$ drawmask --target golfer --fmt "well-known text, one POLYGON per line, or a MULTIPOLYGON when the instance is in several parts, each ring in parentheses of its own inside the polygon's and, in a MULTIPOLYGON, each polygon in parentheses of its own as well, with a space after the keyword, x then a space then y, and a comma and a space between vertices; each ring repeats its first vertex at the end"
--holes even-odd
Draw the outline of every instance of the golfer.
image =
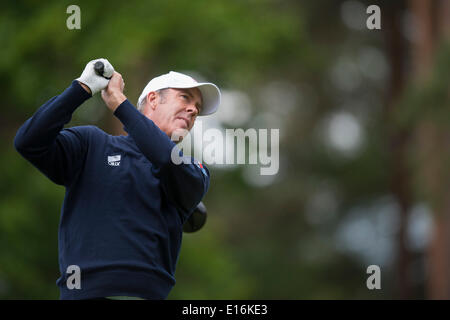
POLYGON ((217 86, 211 83, 199 83, 189 76, 174 71, 152 79, 143 90, 138 102, 138 108, 134 107, 123 93, 124 82, 121 76, 106 59, 97 59, 89 62, 80 76, 61 94, 52 98, 39 108, 36 113, 19 128, 14 143, 19 153, 56 184, 65 186, 66 191, 61 213, 58 236, 60 277, 57 281, 61 299, 87 299, 125 297, 148 299, 165 299, 175 284, 174 274, 181 246, 183 225, 208 190, 210 177, 208 169, 192 158, 190 163, 174 164, 171 157, 172 151, 180 137, 191 129, 198 115, 208 115, 216 111, 220 103, 220 92, 217 86), (95 126, 80 126, 62 129, 70 120, 74 111, 93 95, 100 92, 105 104, 122 123, 128 135, 112 136, 95 126), (70 265, 80 269, 80 279, 78 287, 68 285, 70 265), (103 63, 104 69, 102 74, 95 73, 94 64, 99 61, 103 63))

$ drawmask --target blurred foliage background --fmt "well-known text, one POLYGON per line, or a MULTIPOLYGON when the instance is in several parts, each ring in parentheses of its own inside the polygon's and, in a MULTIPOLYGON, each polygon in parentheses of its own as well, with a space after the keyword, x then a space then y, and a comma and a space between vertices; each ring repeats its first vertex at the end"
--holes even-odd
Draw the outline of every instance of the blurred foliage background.
MULTIPOLYGON (((145 84, 155 76, 173 70, 189 73, 217 84, 224 92, 220 111, 203 121, 210 126, 218 128, 280 128, 280 169, 276 176, 259 176, 260 165, 208 166, 212 176, 210 189, 203 201, 208 209, 208 222, 199 233, 185 234, 176 274, 177 283, 169 299, 450 299, 449 254, 450 173, 448 168, 450 136, 449 82, 450 72, 450 0, 339 1, 251 0, 93 1, 29 1, 3 2, 0 12, 0 82, 2 89, 0 136, 3 147, 0 151, 0 299, 56 299, 60 296, 55 283, 59 276, 57 254, 57 231, 64 189, 51 183, 13 149, 13 140, 18 128, 47 100, 63 91, 81 72, 88 61, 100 57, 107 58, 125 78, 125 94, 135 103, 145 84), (381 8, 381 30, 368 30, 366 7, 375 3, 381 8), (66 8, 73 3, 81 8, 81 30, 68 30, 66 8), (378 265, 381 269, 381 290, 367 290, 368 265, 378 265)), ((77 109, 69 126, 93 124, 112 134, 123 134, 122 125, 108 111, 97 95, 77 109)))

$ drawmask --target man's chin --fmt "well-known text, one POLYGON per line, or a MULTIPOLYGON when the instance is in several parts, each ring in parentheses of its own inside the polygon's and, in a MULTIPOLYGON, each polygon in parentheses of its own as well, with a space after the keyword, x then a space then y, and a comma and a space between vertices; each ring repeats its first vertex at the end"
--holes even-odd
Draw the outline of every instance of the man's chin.
POLYGON ((178 128, 173 131, 171 136, 171 140, 175 142, 181 142, 185 136, 189 133, 189 130, 188 130, 184 128, 178 128))

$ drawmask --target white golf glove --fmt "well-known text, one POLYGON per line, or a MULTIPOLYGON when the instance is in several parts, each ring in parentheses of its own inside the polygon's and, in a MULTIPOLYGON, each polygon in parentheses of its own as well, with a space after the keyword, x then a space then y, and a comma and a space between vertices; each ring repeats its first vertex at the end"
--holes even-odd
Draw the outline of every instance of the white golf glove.
POLYGON ((88 86, 91 91, 92 95, 106 88, 109 82, 109 78, 113 75, 114 69, 107 59, 99 58, 101 59, 90 60, 92 61, 88 62, 80 77, 76 79, 80 82, 88 86), (98 75, 94 70, 94 66, 97 61, 103 62, 104 67, 103 76, 98 75))

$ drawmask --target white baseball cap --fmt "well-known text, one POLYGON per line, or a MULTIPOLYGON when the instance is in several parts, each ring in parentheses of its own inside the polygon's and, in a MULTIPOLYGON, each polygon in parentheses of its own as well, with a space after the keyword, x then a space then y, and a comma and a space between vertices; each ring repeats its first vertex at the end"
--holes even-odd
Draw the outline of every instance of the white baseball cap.
POLYGON ((218 109, 220 102, 221 94, 219 89, 214 83, 199 83, 191 77, 178 72, 170 71, 169 73, 153 78, 146 86, 143 90, 138 100, 139 105, 146 97, 149 92, 169 88, 181 89, 182 88, 198 88, 202 95, 203 103, 201 111, 198 115, 202 116, 212 114, 218 109))

